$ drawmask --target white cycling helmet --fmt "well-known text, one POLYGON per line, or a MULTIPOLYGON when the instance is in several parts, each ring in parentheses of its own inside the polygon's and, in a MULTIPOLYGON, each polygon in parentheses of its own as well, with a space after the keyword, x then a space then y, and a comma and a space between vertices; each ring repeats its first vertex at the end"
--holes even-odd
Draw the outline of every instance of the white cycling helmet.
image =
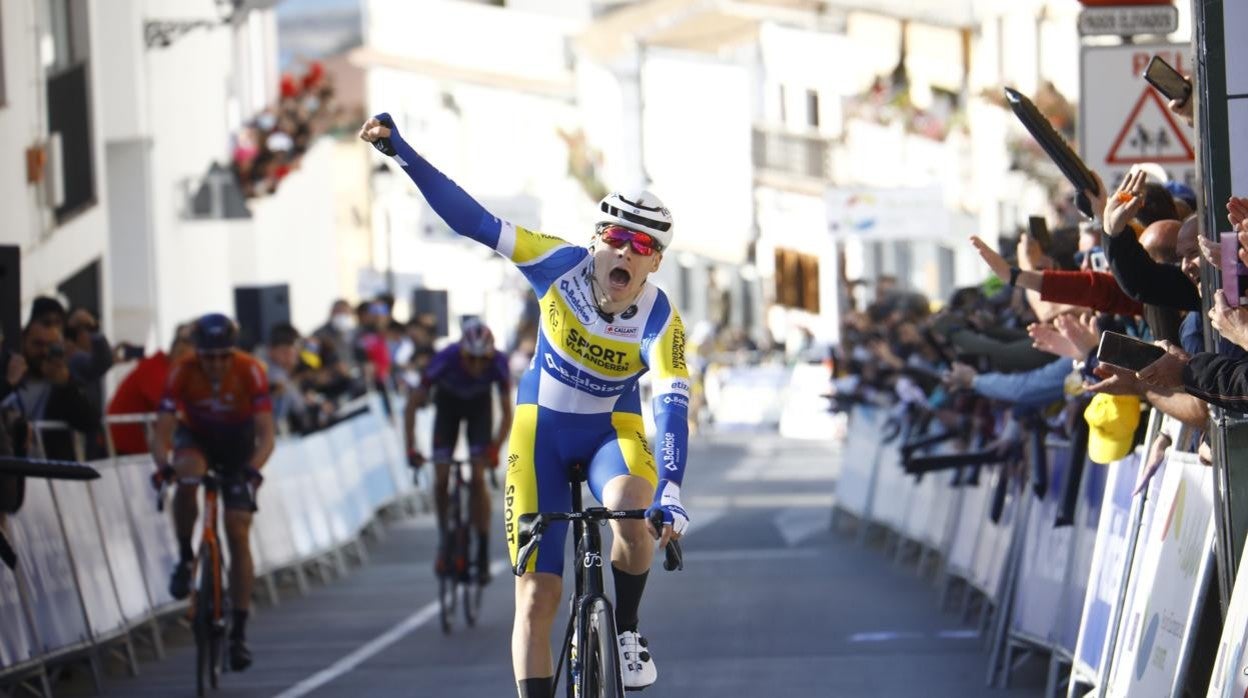
POLYGON ((461 350, 469 356, 479 358, 492 356, 495 350, 494 337, 490 329, 482 321, 475 320, 464 323, 460 344, 461 350))
POLYGON ((601 223, 615 223, 631 229, 651 234, 665 249, 670 245, 672 238, 672 215, 659 198, 647 190, 633 190, 635 191, 613 192, 602 199, 599 205, 601 223))

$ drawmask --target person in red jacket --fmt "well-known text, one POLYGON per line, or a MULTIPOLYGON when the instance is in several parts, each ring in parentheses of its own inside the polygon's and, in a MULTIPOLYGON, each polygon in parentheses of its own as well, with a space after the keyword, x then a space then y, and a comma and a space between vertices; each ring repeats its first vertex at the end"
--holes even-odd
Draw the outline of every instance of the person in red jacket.
MULTIPOLYGON (((157 410, 166 385, 171 366, 194 351, 192 336, 194 323, 185 323, 176 328, 173 341, 168 352, 160 351, 153 355, 142 359, 120 384, 108 404, 106 411, 108 415, 153 413, 157 410)), ((109 426, 116 455, 143 454, 150 452, 145 427, 140 424, 120 424, 109 426)))

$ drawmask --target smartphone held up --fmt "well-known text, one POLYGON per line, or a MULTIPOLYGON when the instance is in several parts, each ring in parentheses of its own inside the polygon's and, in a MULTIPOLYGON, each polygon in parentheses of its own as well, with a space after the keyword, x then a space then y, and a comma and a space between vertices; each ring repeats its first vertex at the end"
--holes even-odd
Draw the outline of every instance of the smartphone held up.
POLYGON ((1143 74, 1144 79, 1168 99, 1175 100, 1180 104, 1184 104, 1191 95, 1192 85, 1186 78, 1159 56, 1154 55, 1143 74))

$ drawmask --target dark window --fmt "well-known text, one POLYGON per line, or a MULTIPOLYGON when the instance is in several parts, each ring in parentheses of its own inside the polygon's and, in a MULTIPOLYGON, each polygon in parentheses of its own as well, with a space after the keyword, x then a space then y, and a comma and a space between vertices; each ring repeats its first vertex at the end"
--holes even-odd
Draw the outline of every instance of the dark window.
POLYGON ((83 308, 89 311, 98 320, 101 316, 101 294, 100 261, 96 259, 57 285, 58 292, 64 295, 69 302, 71 308, 83 308))
POLYGON ((813 128, 819 128, 819 104, 818 93, 814 90, 807 90, 806 94, 807 114, 807 125, 813 128))
POLYGON ((90 111, 86 3, 82 0, 43 0, 44 39, 51 50, 44 57, 44 72, 46 81, 49 135, 58 134, 60 142, 60 161, 54 164, 53 172, 59 171, 62 179, 63 201, 54 211, 58 223, 96 202, 90 111))

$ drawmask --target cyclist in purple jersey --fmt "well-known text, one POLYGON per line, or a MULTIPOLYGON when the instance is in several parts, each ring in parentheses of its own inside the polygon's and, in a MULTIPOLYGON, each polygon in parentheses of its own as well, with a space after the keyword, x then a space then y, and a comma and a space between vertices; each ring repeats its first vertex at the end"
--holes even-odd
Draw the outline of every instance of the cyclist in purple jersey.
MULTIPOLYGON (((471 520, 478 539, 477 557, 480 582, 487 583, 489 576, 488 539, 491 505, 484 477, 484 467, 497 467, 499 448, 512 423, 511 382, 506 354, 495 350, 492 332, 483 324, 474 320, 465 325, 462 338, 436 354, 422 374, 420 386, 413 393, 405 408, 404 432, 410 466, 420 468, 425 458, 415 446, 416 409, 432 401, 435 409, 433 436, 433 461, 435 465, 435 498, 440 544, 445 544, 445 518, 447 509, 450 468, 462 421, 466 424, 471 467, 471 520), (497 386, 502 418, 496 435, 493 429, 493 402, 490 386, 497 386)), ((434 566, 443 564, 445 556, 438 555, 434 566)), ((437 569, 439 575, 447 570, 437 569)))

